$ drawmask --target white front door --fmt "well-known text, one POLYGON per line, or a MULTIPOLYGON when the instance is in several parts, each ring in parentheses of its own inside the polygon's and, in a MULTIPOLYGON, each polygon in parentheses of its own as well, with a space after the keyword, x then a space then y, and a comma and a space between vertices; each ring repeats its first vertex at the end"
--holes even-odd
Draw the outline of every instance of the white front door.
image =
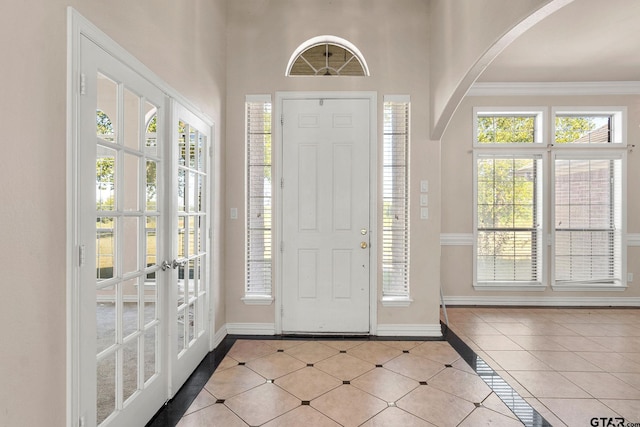
POLYGON ((79 252, 73 280, 77 298, 77 325, 78 370, 77 397, 81 423, 85 426, 143 426, 180 387, 208 351, 208 232, 207 203, 209 126, 177 104, 173 105, 161 90, 83 35, 80 42, 80 81, 74 170, 76 195, 74 234, 79 252))
POLYGON ((370 329, 370 186, 369 182, 370 146, 370 99, 284 99, 282 107, 283 124, 282 143, 282 326, 283 333, 368 333, 370 329))

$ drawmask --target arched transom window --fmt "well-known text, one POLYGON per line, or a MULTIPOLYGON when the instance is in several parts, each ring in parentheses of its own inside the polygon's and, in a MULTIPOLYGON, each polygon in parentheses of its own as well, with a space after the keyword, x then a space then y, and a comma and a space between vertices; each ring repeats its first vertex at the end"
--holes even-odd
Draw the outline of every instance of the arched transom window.
POLYGON ((286 72, 286 76, 298 76, 303 75, 310 76, 369 76, 369 71, 365 59, 357 48, 351 43, 346 40, 333 36, 320 36, 311 39, 305 42, 298 47, 291 57, 286 72))

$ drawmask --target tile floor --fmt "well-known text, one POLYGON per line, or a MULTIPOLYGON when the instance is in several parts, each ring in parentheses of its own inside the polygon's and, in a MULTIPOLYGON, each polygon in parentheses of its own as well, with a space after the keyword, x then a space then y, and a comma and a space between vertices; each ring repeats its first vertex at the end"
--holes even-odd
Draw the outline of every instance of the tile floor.
POLYGON ((202 426, 441 426, 524 425, 499 398, 502 379, 552 426, 592 426, 591 418, 625 418, 624 425, 640 422, 640 309, 460 308, 448 308, 450 337, 459 337, 478 357, 474 369, 445 341, 275 340, 237 340, 179 423, 179 427, 202 426), (481 378, 497 378, 493 390, 476 374, 483 369, 492 374, 481 378))
POLYGON ((179 427, 204 426, 368 426, 477 426, 481 425, 522 426, 520 421, 448 343, 443 341, 340 341, 256 340, 237 340, 180 422, 179 427))
MULTIPOLYGON (((591 418, 625 418, 624 425, 640 423, 640 309, 536 308, 448 308, 448 316, 450 329, 492 368, 553 426, 591 426, 591 418)), ((618 425, 619 421, 615 421, 610 425, 618 425)))

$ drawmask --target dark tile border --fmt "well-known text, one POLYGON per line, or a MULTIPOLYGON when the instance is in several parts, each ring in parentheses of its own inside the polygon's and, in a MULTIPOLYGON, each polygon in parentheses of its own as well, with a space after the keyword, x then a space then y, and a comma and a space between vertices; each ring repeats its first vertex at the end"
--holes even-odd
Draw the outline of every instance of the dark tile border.
POLYGON ((491 368, 476 353, 445 325, 442 324, 443 338, 419 337, 386 337, 359 335, 350 336, 304 335, 261 336, 227 335, 215 350, 207 354, 200 364, 173 398, 164 405, 145 427, 173 427, 178 423, 237 339, 256 340, 310 340, 327 341, 346 340, 379 341, 447 341, 469 365, 489 386, 521 421, 528 427, 548 427, 552 426, 491 368))
POLYGON ((526 427, 551 427, 550 423, 536 410, 527 402, 501 377, 480 357, 450 329, 444 324, 442 324, 443 335, 447 342, 459 353, 462 358, 480 377, 518 418, 526 427))

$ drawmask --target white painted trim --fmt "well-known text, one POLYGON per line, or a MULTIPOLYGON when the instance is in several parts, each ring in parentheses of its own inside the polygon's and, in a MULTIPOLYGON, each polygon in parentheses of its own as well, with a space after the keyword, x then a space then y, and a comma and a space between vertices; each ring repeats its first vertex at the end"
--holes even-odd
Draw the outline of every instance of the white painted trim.
MULTIPOLYGON (((473 246, 474 242, 474 237, 473 233, 442 233, 440 236, 440 242, 441 246, 473 246)), ((640 233, 628 233, 626 239, 628 247, 636 247, 640 246, 640 233)))
POLYGON ((402 337, 441 337, 442 335, 441 324, 379 324, 377 326, 378 336, 384 336, 391 337, 395 336, 402 337))
POLYGON ((289 59, 285 73, 285 76, 290 76, 291 69, 298 56, 308 49, 314 46, 324 44, 332 44, 343 47, 353 53, 361 64, 366 77, 370 76, 370 72, 366 60, 360 50, 352 43, 345 39, 336 36, 328 35, 324 35, 320 36, 314 37, 304 42, 298 46, 289 59))
POLYGON ((610 81, 608 82, 494 82, 477 82, 473 84, 467 93, 467 96, 536 96, 591 95, 633 95, 640 94, 640 81, 610 81))
POLYGON ((519 284, 514 282, 512 283, 507 283, 500 285, 495 283, 479 284, 474 284, 473 286, 475 291, 506 291, 529 292, 541 292, 546 289, 546 285, 541 283, 531 282, 527 284, 519 284))
POLYGON ((387 296, 381 298, 381 304, 386 307, 409 307, 414 300, 409 297, 397 297, 387 296))
POLYGON ((225 325, 227 334, 234 335, 262 335, 267 336, 276 335, 275 323, 228 323, 225 325))
POLYGON ((475 241, 473 233, 442 233, 440 236, 440 244, 443 246, 473 246, 475 241))
POLYGON ((491 296, 444 296, 444 301, 447 306, 466 305, 491 306, 579 306, 604 307, 613 306, 619 307, 630 306, 636 307, 640 306, 640 297, 536 297, 527 295, 526 297, 520 296, 511 297, 491 296))
POLYGON ((627 236, 627 246, 630 247, 636 247, 640 246, 640 233, 628 233, 627 236))
POLYGON ((227 335, 228 333, 227 329, 227 325, 225 323, 220 329, 215 332, 213 339, 211 343, 210 351, 212 351, 216 349, 221 343, 227 335))
MULTIPOLYGON (((370 226, 371 241, 370 250, 370 319, 369 334, 377 335, 378 279, 377 275, 378 255, 378 250, 376 234, 380 228, 378 224, 378 146, 377 111, 378 111, 377 92, 370 91, 320 92, 292 92, 284 91, 276 93, 275 102, 272 107, 272 113, 275 118, 272 133, 272 139, 274 146, 272 158, 272 174, 275 182, 279 182, 283 175, 282 164, 282 128, 281 121, 277 119, 282 115, 284 101, 290 99, 368 99, 370 108, 370 128, 369 132, 370 142, 370 226)), ((275 333, 282 333, 282 258, 280 250, 273 250, 274 261, 275 301, 275 333)), ((273 194, 272 206, 276 206, 275 217, 275 242, 282 242, 282 188, 276 184, 273 194)))
POLYGON ((245 305, 271 305, 275 299, 271 296, 248 296, 241 298, 241 299, 245 305))

